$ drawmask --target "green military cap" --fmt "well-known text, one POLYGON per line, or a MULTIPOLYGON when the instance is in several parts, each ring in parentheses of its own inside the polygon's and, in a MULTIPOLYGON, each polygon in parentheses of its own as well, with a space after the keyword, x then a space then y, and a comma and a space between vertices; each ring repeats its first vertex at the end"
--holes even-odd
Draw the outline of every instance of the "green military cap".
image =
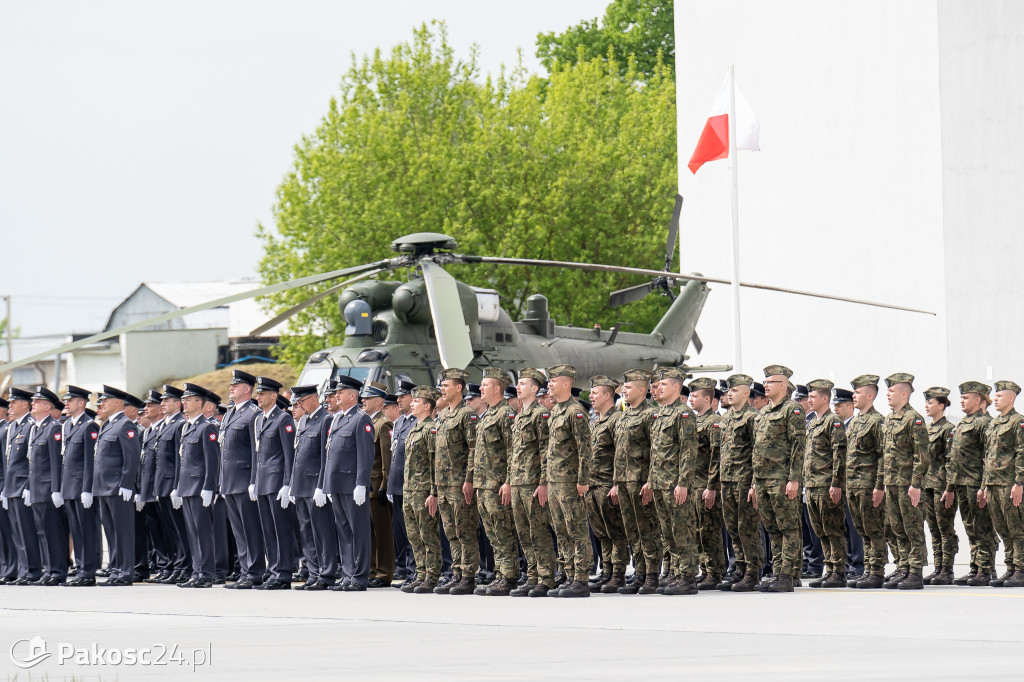
MULTIPOLYGON (((947 387, 930 387, 923 392, 926 399, 948 398, 950 391, 947 387)), ((962 389, 968 384, 963 384, 961 387, 961 392, 966 392, 962 389)), ((974 383, 973 381, 968 383, 974 383)))
POLYGON ((991 391, 991 387, 979 381, 968 381, 960 384, 959 388, 960 394, 975 393, 982 396, 988 396, 991 391))
POLYGON ((717 385, 714 379, 707 377, 699 377, 690 382, 689 387, 691 391, 700 390, 715 390, 717 385))
POLYGON ((556 365, 547 369, 548 378, 563 377, 575 378, 577 372, 576 368, 568 364, 559 364, 561 365, 556 365))
POLYGON ((755 383, 753 378, 744 374, 735 374, 728 377, 727 382, 730 388, 741 386, 750 386, 755 383))
POLYGON ((687 374, 680 369, 675 367, 663 367, 657 369, 654 374, 658 380, 665 379, 676 379, 680 381, 685 381, 687 374))
POLYGON ((782 375, 788 378, 792 377, 793 371, 787 367, 777 364, 775 365, 770 365, 764 368, 765 377, 768 377, 778 375, 782 375))
POLYGON ((886 385, 891 388, 893 386, 900 383, 907 383, 913 390, 913 385, 914 375, 907 373, 899 372, 891 375, 885 379, 886 385))
POLYGON ((995 389, 997 392, 1007 390, 1011 391, 1018 395, 1021 391, 1021 387, 1015 382, 1008 380, 995 381, 995 389))
POLYGON ((653 377, 653 372, 645 369, 632 369, 625 372, 622 377, 622 381, 623 383, 635 381, 639 381, 650 382, 653 377))
POLYGON ((488 378, 497 380, 505 386, 509 385, 510 381, 508 373, 503 369, 495 367, 486 367, 483 372, 483 377, 484 379, 488 378))
POLYGON ((598 386, 607 386, 615 389, 619 386, 619 382, 605 375, 596 375, 590 378, 590 387, 592 389, 598 386))
POLYGON ((449 368, 442 371, 439 376, 439 380, 442 382, 446 380, 460 380, 464 383, 468 382, 469 374, 462 369, 458 368, 449 368))
POLYGON ((807 387, 810 391, 823 391, 831 393, 834 386, 833 382, 825 379, 816 379, 808 382, 807 387))
POLYGON ((547 377, 542 371, 535 368, 528 367, 520 370, 519 374, 521 378, 528 378, 538 382, 538 383, 543 384, 547 381, 547 377))
POLYGON ((411 393, 413 398, 429 399, 436 403, 440 397, 440 392, 433 387, 420 385, 414 388, 411 393))
MULTIPOLYGON (((788 381, 787 384, 787 391, 789 394, 793 394, 797 389, 795 385, 790 381, 788 381)), ((767 375, 770 376, 772 375, 767 375)))
POLYGON ((879 375, 867 374, 863 375, 860 375, 853 379, 850 385, 855 389, 867 386, 873 386, 877 387, 879 380, 879 375))

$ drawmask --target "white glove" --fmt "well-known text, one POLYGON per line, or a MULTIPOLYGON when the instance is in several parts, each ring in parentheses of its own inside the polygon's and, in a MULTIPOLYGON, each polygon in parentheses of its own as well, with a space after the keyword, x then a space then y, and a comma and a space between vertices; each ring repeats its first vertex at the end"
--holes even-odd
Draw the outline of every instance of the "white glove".
POLYGON ((121 487, 123 488, 119 488, 119 494, 125 502, 131 502, 132 500, 133 494, 131 490, 126 488, 121 487))
POLYGON ((359 506, 365 503, 367 490, 366 486, 355 486, 353 493, 354 503, 359 506))
POLYGON ((255 485, 251 483, 248 487, 248 494, 251 500, 251 501, 255 502, 257 500, 257 496, 255 490, 255 485))
POLYGON ((133 499, 135 506, 137 512, 141 512, 144 506, 144 502, 142 499, 140 494, 135 494, 133 499))
POLYGON ((296 499, 295 496, 293 496, 289 495, 288 499, 291 504, 295 504, 296 499))
POLYGON ((172 490, 170 497, 172 504, 172 508, 176 510, 182 506, 182 498, 177 495, 177 490, 172 490))
POLYGON ((22 494, 23 500, 25 506, 31 506, 31 494, 29 489, 25 489, 22 494))
POLYGON ((388 493, 386 495, 388 502, 393 504, 394 503, 394 499, 392 494, 388 493))
POLYGON ((55 507, 58 508, 62 507, 64 503, 64 499, 59 491, 56 491, 51 494, 51 499, 55 507))
POLYGON ((290 486, 284 485, 279 491, 277 495, 277 499, 281 504, 282 509, 287 509, 289 502, 290 486))
POLYGON ((322 489, 318 488, 314 492, 314 497, 313 495, 314 502, 317 507, 322 507, 327 503, 327 498, 322 489))
POLYGON ((4 510, 8 510, 8 498, 4 496, 0 495, 0 504, 4 510))
POLYGON ((88 492, 83 492, 80 497, 84 509, 88 509, 92 507, 93 501, 93 494, 88 492))
POLYGON ((202 503, 203 507, 208 507, 212 504, 214 495, 213 491, 205 490, 201 490, 201 495, 202 503))

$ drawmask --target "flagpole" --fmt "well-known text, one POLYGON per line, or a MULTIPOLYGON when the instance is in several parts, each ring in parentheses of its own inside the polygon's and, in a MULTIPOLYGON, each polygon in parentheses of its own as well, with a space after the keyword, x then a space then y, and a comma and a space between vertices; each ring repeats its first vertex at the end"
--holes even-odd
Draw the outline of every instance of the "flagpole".
POLYGON ((733 323, 734 357, 734 371, 739 372, 743 371, 742 360, 740 310, 739 261, 738 185, 738 165, 736 123, 736 94, 734 65, 730 64, 728 68, 729 92, 729 110, 728 123, 729 155, 731 174, 731 204, 732 226, 731 238, 732 254, 732 301, 733 323))

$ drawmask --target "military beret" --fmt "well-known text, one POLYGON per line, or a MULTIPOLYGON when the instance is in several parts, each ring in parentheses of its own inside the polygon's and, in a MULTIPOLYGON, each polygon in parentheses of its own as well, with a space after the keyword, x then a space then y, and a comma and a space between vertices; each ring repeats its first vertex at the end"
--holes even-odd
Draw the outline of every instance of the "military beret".
POLYGON ((257 378, 257 381, 254 387, 254 392, 280 392, 282 385, 280 382, 268 377, 261 376, 257 378))
POLYGON ((333 388, 328 392, 338 392, 344 390, 360 390, 363 386, 363 382, 348 375, 339 375, 333 382, 333 388))
POLYGON ((689 387, 688 387, 684 384, 682 384, 680 390, 680 395, 685 398, 689 397, 691 392, 689 387))
POLYGON ((183 384, 184 389, 181 397, 199 397, 205 399, 207 392, 205 388, 197 384, 187 382, 183 384))
POLYGON ((32 393, 28 391, 19 388, 11 387, 8 392, 8 400, 11 401, 20 400, 31 401, 32 397, 32 393))
POLYGON ((790 381, 787 381, 787 393, 789 394, 793 394, 795 393, 797 389, 795 385, 790 381))
POLYGON ((412 398, 427 399, 436 402, 440 397, 440 393, 433 387, 420 385, 422 386, 415 386, 411 392, 412 398))
POLYGON ((864 375, 860 375, 854 378, 851 383, 851 386, 855 389, 867 386, 873 386, 877 387, 879 380, 879 375, 866 374, 864 375))
POLYGON ((400 396, 405 395, 410 395, 413 390, 416 386, 413 382, 405 380, 400 380, 398 383, 398 387, 394 395, 400 396))
POLYGON ((574 379, 577 372, 576 368, 568 364, 559 364, 561 365, 556 365, 547 369, 548 378, 561 377, 568 377, 574 379))
POLYGON ((913 385, 914 375, 907 373, 899 372, 891 375, 885 379, 886 385, 891 388, 893 386, 900 383, 907 383, 913 390, 913 385))
POLYGON ((318 392, 318 387, 315 385, 304 385, 300 386, 293 386, 291 389, 293 400, 298 400, 310 396, 315 396, 318 392))
POLYGON ((852 402, 853 398, 853 394, 851 390, 840 388, 834 388, 833 403, 852 402))
POLYGON ((65 390, 63 400, 66 401, 72 398, 81 398, 84 400, 88 401, 91 393, 87 390, 76 386, 68 385, 65 390))
POLYGON ((937 387, 930 387, 924 391, 924 397, 927 399, 948 398, 950 392, 948 388, 935 386, 937 387))
POLYGON ((653 377, 653 373, 645 369, 632 369, 625 372, 622 376, 622 383, 625 383, 635 381, 639 381, 650 382, 653 377))
POLYGON ((457 380, 462 382, 465 384, 468 380, 469 374, 462 369, 458 368, 449 368, 441 371, 439 375, 439 381, 442 382, 448 380, 457 380))
POLYGON ((795 386, 795 389, 790 390, 794 399, 803 399, 809 396, 809 390, 807 385, 800 384, 795 386))
POLYGON ((764 385, 759 382, 753 382, 751 385, 751 394, 755 396, 766 397, 764 385))
POLYGON ((468 383, 466 386, 466 399, 481 398, 480 385, 476 383, 468 383))
MULTIPOLYGON (((735 374, 728 377, 726 381, 729 388, 741 386, 751 386, 755 384, 754 379, 748 375, 742 374, 735 374)), ((763 385, 762 387, 762 393, 763 391, 763 385)))
POLYGON ((590 378, 590 387, 592 389, 598 386, 605 386, 610 387, 614 390, 618 387, 619 383, 615 380, 605 375, 596 375, 590 378))
POLYGON ((168 384, 163 385, 161 399, 167 398, 172 399, 180 399, 183 395, 183 390, 168 384))
MULTIPOLYGON (((960 384, 959 387, 960 394, 975 393, 982 396, 987 396, 991 391, 991 387, 978 381, 968 381, 960 384)), ((934 397, 932 396, 928 396, 927 390, 925 393, 926 397, 934 397)), ((946 396, 949 393, 947 389, 946 396)))
POLYGON ((514 399, 518 397, 517 389, 513 386, 510 385, 505 387, 503 394, 504 399, 509 400, 514 399))
POLYGON ((823 379, 816 379, 808 383, 806 387, 809 391, 823 391, 831 393, 834 386, 833 382, 823 379))
POLYGON ((246 372, 237 369, 233 370, 231 385, 243 383, 254 386, 256 382, 256 377, 246 372))
POLYGON ((483 379, 493 379, 501 382, 504 386, 508 386, 511 382, 508 372, 500 368, 491 366, 484 369, 483 374, 483 379))
POLYGON ((689 390, 714 390, 716 386, 715 380, 707 377, 700 377, 691 381, 689 385, 689 390))
MULTIPOLYGON (((667 379, 675 379, 681 382, 687 378, 687 374, 683 371, 676 367, 661 367, 656 370, 654 374, 658 380, 667 379)), ((713 380, 709 380, 714 384, 713 380)))
POLYGON ((543 384, 547 378, 542 371, 531 367, 527 367, 519 371, 519 377, 531 379, 535 381, 539 384, 543 384))
POLYGON ((103 385, 102 390, 98 394, 99 400, 112 399, 121 400, 127 402, 129 398, 129 394, 119 389, 107 385, 103 385))
POLYGON ((777 364, 773 365, 769 365, 763 369, 766 378, 771 376, 782 375, 788 378, 792 377, 793 371, 787 367, 777 364))
MULTIPOLYGON (((160 404, 162 400, 162 395, 160 391, 154 389, 150 389, 147 393, 147 395, 144 401, 147 404, 160 404)), ((69 394, 65 396, 65 401, 70 397, 76 397, 69 394)))
POLYGON ((995 389, 997 392, 1007 390, 1011 391, 1018 395, 1021 391, 1021 387, 1015 382, 1008 380, 995 381, 995 389))
POLYGON ((32 399, 37 400, 46 400, 59 409, 64 410, 65 405, 53 391, 42 385, 37 385, 35 392, 32 396, 32 399))
POLYGON ((361 397, 376 398, 385 398, 388 392, 385 384, 373 381, 369 381, 364 384, 360 395, 361 397))

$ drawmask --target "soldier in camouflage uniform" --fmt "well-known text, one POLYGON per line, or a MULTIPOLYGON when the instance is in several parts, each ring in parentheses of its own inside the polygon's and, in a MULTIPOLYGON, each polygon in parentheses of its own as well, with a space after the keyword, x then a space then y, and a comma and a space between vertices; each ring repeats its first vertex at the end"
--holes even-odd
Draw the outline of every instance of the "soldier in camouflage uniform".
POLYGON ((447 404, 438 414, 435 438, 435 479, 444 532, 451 545, 453 580, 435 588, 434 593, 460 595, 473 593, 475 589, 475 576, 479 566, 479 548, 477 538, 479 518, 471 487, 467 491, 469 460, 475 445, 478 415, 462 400, 468 374, 461 369, 451 368, 441 372, 441 393, 447 404))
POLYGON ((753 454, 752 458, 754 483, 749 495, 754 496, 761 520, 769 536, 772 547, 774 574, 770 580, 760 583, 756 589, 766 592, 791 592, 800 575, 802 544, 799 497, 805 445, 805 417, 803 409, 789 398, 788 380, 793 371, 782 365, 771 365, 765 368, 765 390, 769 403, 755 418, 753 454))
POLYGON ((855 528, 864 540, 865 550, 865 569, 862 577, 849 583, 850 587, 865 589, 880 588, 884 582, 884 571, 888 556, 887 541, 887 524, 885 510, 884 475, 881 426, 883 417, 872 405, 878 393, 878 375, 860 375, 852 380, 853 402, 858 414, 852 418, 846 429, 847 445, 847 497, 855 528))
POLYGON ((909 403, 914 376, 906 373, 896 373, 886 378, 888 403, 892 411, 883 420, 882 433, 886 506, 891 528, 896 537, 899 554, 897 571, 882 587, 906 590, 923 588, 923 567, 926 561, 923 509, 920 505, 922 479, 929 466, 928 437, 923 417, 909 403))
POLYGON ((420 594, 431 593, 439 580, 441 564, 441 547, 437 517, 438 507, 438 493, 435 481, 435 453, 436 423, 432 416, 439 394, 436 389, 426 386, 418 386, 413 389, 412 414, 417 420, 407 437, 404 451, 405 455, 403 511, 408 537, 413 550, 416 567, 416 580, 401 588, 403 592, 420 594))
POLYGON ((512 445, 512 423, 516 416, 504 398, 504 392, 509 382, 508 373, 501 369, 490 366, 484 370, 481 385, 481 398, 487 405, 477 424, 475 446, 467 474, 467 491, 477 491, 478 507, 485 531, 493 549, 495 566, 498 577, 492 584, 477 586, 475 594, 490 596, 507 596, 516 585, 519 575, 517 540, 511 501, 508 460, 512 445))
POLYGON ((949 508, 958 507, 970 546, 970 572, 953 582, 958 585, 981 586, 990 584, 991 575, 994 570, 994 559, 997 543, 990 515, 978 505, 977 492, 981 487, 984 463, 985 432, 991 419, 986 410, 986 401, 991 387, 977 381, 970 381, 960 384, 961 408, 965 415, 953 430, 947 454, 946 485, 941 502, 949 508))
POLYGON ((713 408, 716 391, 715 380, 706 377, 693 380, 690 385, 690 405, 697 417, 698 456, 695 466, 695 489, 692 494, 697 526, 697 541, 704 578, 696 585, 699 590, 714 589, 722 579, 725 569, 725 552, 723 544, 722 529, 724 523, 720 490, 720 448, 721 436, 720 423, 721 417, 713 408))
POLYGON ((625 572, 629 559, 627 540, 620 510, 609 497, 613 482, 615 447, 614 427, 621 415, 620 411, 613 409, 618 382, 606 376, 599 375, 590 378, 590 400, 598 417, 591 423, 591 444, 592 458, 590 488, 585 499, 591 527, 600 544, 602 571, 600 579, 590 585, 591 592, 614 593, 625 584, 625 572))
POLYGON ((928 428, 930 465, 923 479, 924 487, 922 501, 925 516, 931 536, 931 544, 935 569, 933 573, 923 579, 927 585, 951 585, 954 579, 953 570, 955 556, 958 549, 958 540, 955 527, 956 508, 952 505, 947 506, 941 499, 946 487, 947 450, 954 426, 944 416, 945 408, 949 406, 949 389, 942 387, 931 387, 924 392, 926 400, 926 414, 931 420, 928 428))
POLYGON ((1024 490, 1024 417, 1014 409, 1014 402, 1021 390, 1020 386, 1011 381, 996 381, 995 386, 995 406, 1000 414, 992 419, 986 432, 985 459, 982 486, 977 495, 980 506, 988 506, 995 530, 1003 539, 1007 572, 992 584, 998 587, 1024 587, 1024 518, 1021 503, 1024 490))
POLYGON ((571 392, 576 372, 575 367, 563 364, 548 368, 549 390, 556 403, 549 420, 549 440, 544 462, 547 484, 547 498, 551 503, 551 516, 559 547, 564 549, 567 583, 562 588, 550 592, 550 596, 567 597, 590 597, 588 578, 593 558, 585 507, 583 498, 589 489, 591 459, 589 418, 585 409, 571 392))
POLYGON ((845 429, 841 420, 830 408, 830 401, 834 385, 831 381, 819 379, 807 383, 809 406, 816 416, 808 423, 803 470, 803 479, 807 498, 806 502, 811 528, 821 541, 825 565, 822 577, 811 582, 809 587, 838 588, 847 586, 846 571, 847 546, 846 542, 844 489, 846 485, 846 469, 847 447, 845 429))
POLYGON ((653 506, 642 502, 641 487, 648 481, 651 452, 651 432, 656 412, 645 400, 652 373, 642 369, 634 369, 623 374, 622 381, 625 409, 614 427, 615 440, 614 485, 609 494, 613 502, 619 506, 627 538, 633 548, 635 578, 632 583, 619 588, 618 592, 624 594, 656 594, 662 551, 660 532, 653 506))

